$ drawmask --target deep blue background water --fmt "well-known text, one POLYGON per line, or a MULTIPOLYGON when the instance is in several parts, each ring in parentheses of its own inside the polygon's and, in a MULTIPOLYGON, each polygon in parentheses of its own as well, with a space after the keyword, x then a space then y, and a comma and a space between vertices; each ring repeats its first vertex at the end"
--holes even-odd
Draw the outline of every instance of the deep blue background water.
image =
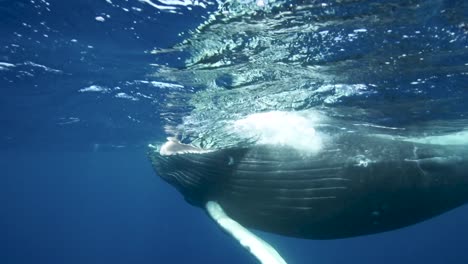
MULTIPOLYGON (((255 263, 253 259, 234 241, 218 229, 202 210, 189 206, 175 190, 155 175, 146 156, 146 145, 150 140, 164 138, 157 109, 158 91, 143 84, 134 84, 133 80, 153 80, 148 75, 152 68, 149 63, 176 65, 182 63, 168 56, 166 61, 149 53, 154 48, 166 48, 184 39, 177 34, 192 29, 202 21, 204 10, 196 8, 187 16, 164 13, 137 1, 118 3, 124 6, 143 8, 141 12, 125 12, 102 1, 81 1, 36 1, 0 1, 0 62, 15 64, 13 68, 0 71, 0 263, 255 263), (150 95, 151 99, 127 100, 110 95, 81 93, 77 91, 91 85, 99 85, 112 88, 118 87, 132 96, 138 91, 150 95), (104 23, 94 19, 103 13, 111 15, 104 23), (27 62, 48 66, 48 70, 27 62), (49 70, 58 69, 60 73, 49 70)), ((290 263, 468 263, 468 207, 465 206, 420 224, 392 232, 358 238, 329 241, 301 240, 260 233, 265 239, 273 244, 290 263)))
MULTIPOLYGON (((91 152, 3 151, 0 156, 1 179, 0 184, 0 199, 2 203, 1 232, 1 263, 211 263, 255 263, 245 251, 215 226, 203 211, 189 206, 174 189, 155 177, 145 156, 145 149, 136 149, 131 151, 91 152)), ((468 259, 466 248, 468 241, 468 208, 463 207, 431 220, 411 227, 392 232, 365 237, 331 241, 311 241, 287 238, 266 234, 260 234, 277 247, 289 263, 465 263, 468 259)))

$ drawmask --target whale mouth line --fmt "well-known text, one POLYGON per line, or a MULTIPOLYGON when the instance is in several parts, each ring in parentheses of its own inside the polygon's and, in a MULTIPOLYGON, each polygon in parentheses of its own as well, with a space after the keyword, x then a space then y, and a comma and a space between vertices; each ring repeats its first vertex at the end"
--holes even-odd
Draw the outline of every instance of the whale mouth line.
POLYGON ((168 137, 166 142, 161 146, 159 150, 159 154, 162 156, 168 156, 186 154, 202 154, 212 152, 212 150, 203 149, 192 145, 190 144, 184 144, 174 137, 168 137))

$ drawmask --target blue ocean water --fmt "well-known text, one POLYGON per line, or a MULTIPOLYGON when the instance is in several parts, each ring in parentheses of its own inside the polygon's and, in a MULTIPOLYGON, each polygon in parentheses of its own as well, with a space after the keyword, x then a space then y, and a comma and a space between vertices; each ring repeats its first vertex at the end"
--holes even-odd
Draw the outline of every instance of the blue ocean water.
MULTIPOLYGON (((274 109, 299 110, 318 107, 334 116, 387 127, 412 127, 424 122, 429 135, 466 128, 468 68, 467 27, 468 7, 464 1, 190 1, 87 0, 77 1, 40 0, 14 1, 2 0, 0 4, 0 219, 0 263, 255 263, 254 259, 213 223, 203 211, 187 204, 176 190, 156 176, 147 157, 148 143, 163 140, 174 131, 188 131, 184 139, 196 141, 195 134, 214 139, 199 144, 223 144, 210 131, 235 115, 274 109)), ((291 263, 468 263, 468 207, 464 206, 422 223, 395 231, 363 237, 325 241, 295 239, 258 232, 291 263)))

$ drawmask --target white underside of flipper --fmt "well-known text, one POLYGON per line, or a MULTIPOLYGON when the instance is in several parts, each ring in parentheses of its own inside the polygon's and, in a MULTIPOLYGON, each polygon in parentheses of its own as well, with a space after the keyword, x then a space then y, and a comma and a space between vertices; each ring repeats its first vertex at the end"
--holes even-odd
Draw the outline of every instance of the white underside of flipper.
POLYGON ((206 209, 209 214, 219 225, 219 226, 235 239, 246 249, 253 255, 263 264, 285 264, 287 263, 273 247, 231 218, 225 213, 223 209, 217 202, 213 201, 209 201, 206 205, 206 209))

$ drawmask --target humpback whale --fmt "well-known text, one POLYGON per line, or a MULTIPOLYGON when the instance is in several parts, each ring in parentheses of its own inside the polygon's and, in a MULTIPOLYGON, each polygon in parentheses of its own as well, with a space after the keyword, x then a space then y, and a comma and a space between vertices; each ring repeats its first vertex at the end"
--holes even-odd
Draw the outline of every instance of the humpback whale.
MULTIPOLYGON (((360 133, 341 133, 323 143, 319 152, 308 153, 284 144, 258 144, 247 147, 234 147, 212 150, 203 149, 171 139, 158 149, 151 152, 150 157, 156 173, 176 188, 190 204, 205 209, 229 233, 233 233, 218 220, 220 213, 244 227, 300 238, 315 239, 334 239, 365 235, 393 230, 420 222, 462 205, 468 201, 468 146, 433 144, 360 133), (218 212, 213 212, 213 208, 218 208, 218 212)), ((286 263, 282 261, 261 261, 265 263, 286 263)))

